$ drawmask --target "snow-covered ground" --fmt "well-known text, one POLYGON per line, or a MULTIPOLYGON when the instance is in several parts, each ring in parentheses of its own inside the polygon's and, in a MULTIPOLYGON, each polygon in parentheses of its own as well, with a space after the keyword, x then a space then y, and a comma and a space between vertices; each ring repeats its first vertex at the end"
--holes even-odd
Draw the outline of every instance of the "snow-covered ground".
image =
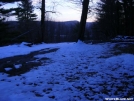
MULTIPOLYGON (((79 41, 78 43, 68 43, 50 44, 46 44, 34 45, 31 47, 25 46, 24 43, 16 45, 11 45, 3 47, 0 47, 0 59, 12 56, 27 54, 31 52, 43 49, 49 48, 53 49, 54 48, 58 48, 58 50, 54 52, 35 55, 34 57, 38 59, 45 57, 50 58, 53 62, 43 65, 39 66, 35 70, 34 68, 27 72, 18 76, 9 76, 5 73, 0 73, 0 101, 100 101, 108 100, 128 100, 133 101, 134 93, 134 55, 130 54, 122 54, 116 56, 111 52, 116 43, 112 43, 90 44, 86 44, 79 41)), ((16 69, 22 64, 18 64, 20 65, 15 65, 16 69)))

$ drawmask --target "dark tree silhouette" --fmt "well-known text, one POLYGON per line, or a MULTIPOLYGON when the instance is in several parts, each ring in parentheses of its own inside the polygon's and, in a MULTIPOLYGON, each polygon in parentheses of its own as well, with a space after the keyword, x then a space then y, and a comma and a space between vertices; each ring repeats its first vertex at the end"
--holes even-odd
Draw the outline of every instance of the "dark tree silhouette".
POLYGON ((4 9, 2 6, 6 3, 11 3, 16 2, 21 0, 0 0, 0 44, 4 44, 7 36, 8 30, 9 28, 7 23, 6 22, 6 18, 13 15, 12 14, 11 12, 15 10, 13 8, 9 9, 4 9))
POLYGON ((41 41, 44 42, 44 38, 45 30, 45 0, 42 0, 41 9, 41 36, 42 34, 41 39, 42 37, 41 41))
POLYGON ((16 10, 17 20, 21 22, 25 22, 28 23, 28 22, 36 20, 37 15, 34 13, 33 14, 34 8, 33 4, 32 6, 32 1, 30 0, 23 0, 23 2, 22 0, 20 4, 19 2, 19 5, 17 9, 16 10))
POLYGON ((10 3, 14 2, 23 1, 21 0, 0 0, 0 2, 6 3, 10 3))
POLYGON ((80 23, 80 27, 78 40, 84 41, 84 36, 86 23, 87 16, 88 12, 89 0, 84 0, 82 4, 82 11, 80 23))
POLYGON ((99 0, 102 1, 98 3, 98 7, 96 8, 97 12, 97 18, 99 27, 102 33, 104 33, 106 38, 109 39, 114 37, 118 35, 126 35, 130 36, 134 35, 134 1, 132 0, 99 0))

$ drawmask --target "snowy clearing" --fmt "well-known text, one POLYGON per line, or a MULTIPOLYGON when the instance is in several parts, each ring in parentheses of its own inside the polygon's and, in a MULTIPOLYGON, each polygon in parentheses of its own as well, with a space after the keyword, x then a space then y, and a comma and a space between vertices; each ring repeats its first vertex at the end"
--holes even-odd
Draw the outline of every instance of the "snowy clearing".
MULTIPOLYGON (((44 44, 34 45, 31 47, 25 46, 24 43, 16 45, 11 45, 3 47, 0 47, 0 64, 3 58, 7 58, 13 56, 30 54, 30 52, 39 51, 43 53, 33 54, 32 58, 36 59, 29 60, 26 64, 30 62, 40 62, 40 65, 37 66, 33 65, 34 67, 25 73, 18 75, 9 76, 9 74, 4 72, 0 72, 0 101, 58 101, 103 101, 107 98, 121 98, 126 100, 128 98, 133 101, 134 93, 134 55, 125 53, 116 55, 114 54, 119 51, 113 49, 118 43, 111 43, 91 44, 87 44, 80 42, 76 43, 70 43, 48 44, 44 44), (53 49, 58 49, 52 52, 51 50, 53 49), (51 58, 51 61, 46 60, 51 58), (43 61, 42 58, 46 58, 43 61), (48 62, 45 65, 44 62, 48 62)), ((13 64, 14 67, 7 66, 3 67, 1 65, 0 69, 3 68, 9 71, 13 69, 16 70, 22 68, 28 68, 22 63, 18 62, 18 64, 14 63, 13 64)), ((125 45, 120 43, 120 47, 125 45)), ((12 60, 7 60, 7 63, 11 61, 12 60)))

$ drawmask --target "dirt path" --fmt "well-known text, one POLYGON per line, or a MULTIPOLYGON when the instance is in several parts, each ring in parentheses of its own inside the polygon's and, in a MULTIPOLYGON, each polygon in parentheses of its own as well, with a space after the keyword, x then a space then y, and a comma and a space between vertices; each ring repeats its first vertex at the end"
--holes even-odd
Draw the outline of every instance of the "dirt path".
POLYGON ((43 64, 50 62, 52 62, 52 60, 46 57, 41 58, 39 59, 34 57, 34 56, 48 53, 54 52, 58 50, 58 48, 51 49, 49 48, 45 48, 47 49, 43 49, 41 50, 32 52, 26 55, 21 55, 10 57, 5 58, 1 59, 0 60, 0 72, 6 73, 10 75, 8 76, 13 76, 22 74, 29 71, 33 68, 35 68, 36 70, 37 67, 42 65, 43 64))

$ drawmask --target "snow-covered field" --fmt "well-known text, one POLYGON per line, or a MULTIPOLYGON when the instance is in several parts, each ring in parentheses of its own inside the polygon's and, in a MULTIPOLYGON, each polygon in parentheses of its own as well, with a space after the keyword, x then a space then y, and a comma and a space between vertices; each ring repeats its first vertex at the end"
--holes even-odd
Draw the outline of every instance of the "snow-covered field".
MULTIPOLYGON (((42 64, 42 65, 32 69, 30 71, 20 75, 13 76, 9 76, 5 73, 0 72, 0 101, 99 101, 109 100, 121 100, 127 101, 125 100, 133 101, 134 93, 134 55, 130 54, 126 54, 114 55, 112 51, 116 43, 110 43, 90 44, 86 44, 79 41, 78 43, 70 43, 48 44, 44 44, 34 45, 31 47, 25 46, 24 43, 16 45, 12 45, 0 47, 0 62, 2 58, 4 58, 19 55, 29 54, 30 52, 51 48, 49 49, 57 48, 58 50, 54 52, 47 53, 35 55, 36 61, 42 58, 48 58, 52 60, 52 62, 47 64, 42 64)), ((14 64, 17 70, 22 64, 14 64)), ((7 67, 5 71, 12 69, 10 67, 7 67)))

